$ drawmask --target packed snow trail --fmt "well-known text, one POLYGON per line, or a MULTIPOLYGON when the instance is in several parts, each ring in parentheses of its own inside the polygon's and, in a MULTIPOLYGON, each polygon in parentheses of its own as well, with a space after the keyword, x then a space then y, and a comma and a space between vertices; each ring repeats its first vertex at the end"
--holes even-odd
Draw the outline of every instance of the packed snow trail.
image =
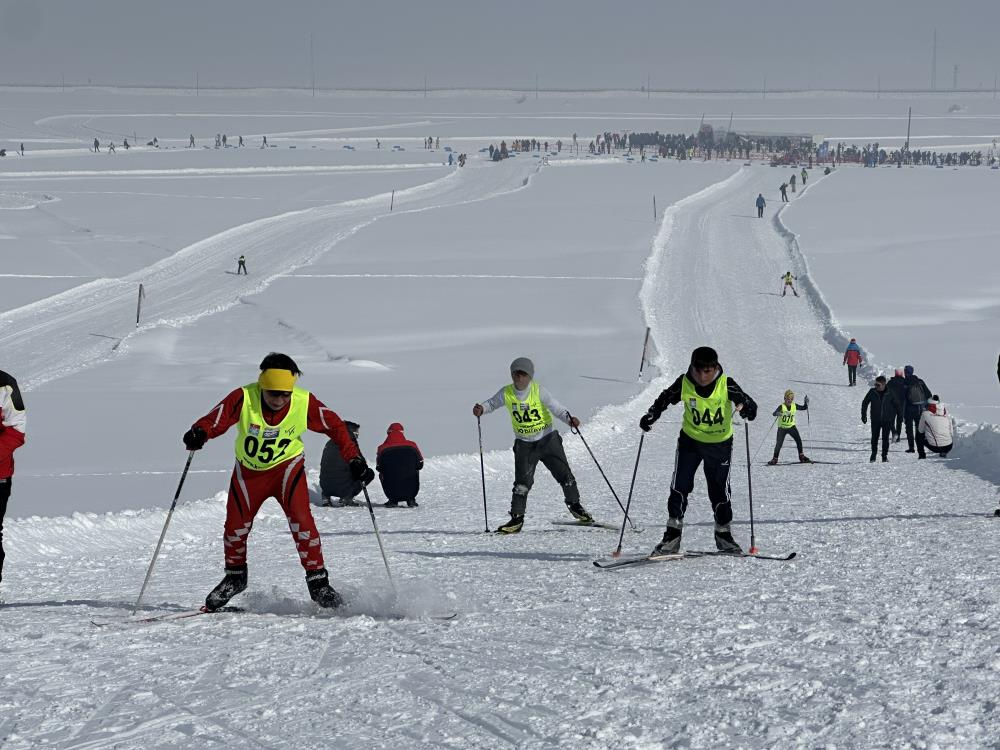
POLYGON ((238 226, 198 242, 149 267, 120 278, 96 280, 37 302, 0 314, 0 346, 8 360, 20 362, 18 380, 25 391, 112 356, 123 340, 136 332, 135 315, 139 283, 145 288, 140 331, 162 325, 180 326, 237 304, 241 297, 262 291, 274 278, 306 264, 373 221, 393 215, 480 200, 524 187, 539 165, 528 159, 509 159, 499 163, 472 164, 429 183, 396 193, 391 215, 387 194, 278 215, 238 226), (232 275, 239 255, 247 256, 250 275, 232 275))
MULTIPOLYGON (((822 340, 826 327, 806 298, 781 297, 778 277, 796 261, 768 218, 757 220, 752 202, 769 172, 751 168, 668 209, 641 297, 656 340, 662 376, 632 403, 608 407, 585 426, 588 441, 623 498, 635 457, 639 415, 685 366, 693 345, 716 346, 725 368, 760 404, 760 417, 750 426, 757 541, 763 553, 799 552, 787 564, 717 557, 609 572, 591 566, 617 545, 615 531, 554 527, 548 520, 567 518, 558 487, 540 470, 521 535, 484 535, 478 455, 445 456, 427 462, 418 510, 377 511, 402 600, 393 603, 366 510, 315 509, 332 580, 350 602, 346 613, 317 613, 308 598, 284 518, 274 503, 265 504, 250 539, 250 590, 233 602, 252 610, 118 631, 94 628, 88 620, 127 614, 164 518, 162 510, 15 522, 9 531, 14 557, 3 610, 0 738, 6 748, 254 747, 435 748, 995 747, 1000 728, 995 695, 1000 666, 997 526, 993 485, 892 448, 889 464, 868 464, 867 429, 858 422, 864 387, 848 388, 839 353, 822 340), (808 455, 843 463, 763 467, 773 445, 770 414, 787 386, 810 397, 811 415, 798 417, 808 455), (445 624, 420 617, 448 608, 461 614, 445 624), (392 613, 409 614, 403 623, 376 619, 392 613)), ((188 609, 219 580, 224 496, 183 504, 176 513, 147 600, 165 610, 188 609)), ((649 552, 663 527, 679 414, 671 408, 646 438, 630 516, 649 531, 625 536, 625 554, 649 552)), ((563 434, 586 507, 602 520, 620 520, 620 513, 577 437, 563 434)), ((485 456, 491 527, 505 517, 512 472, 509 450, 485 456)), ((703 482, 697 480, 686 520, 685 548, 711 547, 711 519, 703 482)), ((748 542, 745 451, 738 428, 732 477, 737 540, 748 542)), ((470 449, 477 432, 469 416, 470 449)))

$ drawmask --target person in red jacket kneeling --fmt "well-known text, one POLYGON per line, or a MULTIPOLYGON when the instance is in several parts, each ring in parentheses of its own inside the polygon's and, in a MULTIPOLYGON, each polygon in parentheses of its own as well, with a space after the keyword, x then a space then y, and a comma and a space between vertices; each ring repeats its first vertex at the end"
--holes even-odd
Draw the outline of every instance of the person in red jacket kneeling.
POLYGON ((388 428, 386 440, 378 447, 376 466, 384 493, 388 499, 384 507, 398 507, 402 501, 410 508, 417 507, 416 497, 419 492, 419 472, 423 467, 423 457, 417 445, 405 437, 402 424, 393 422, 388 428))
POLYGON ((235 447, 236 462, 230 484, 224 533, 225 577, 206 598, 205 610, 217 610, 247 587, 247 544, 254 518, 265 500, 274 496, 286 515, 302 566, 311 598, 323 607, 337 607, 343 603, 341 596, 330 586, 322 552, 320 537, 311 512, 305 473, 304 447, 300 436, 307 430, 323 433, 336 442, 354 477, 367 484, 375 478, 340 417, 309 392, 296 386, 296 380, 302 373, 290 356, 272 352, 262 360, 258 380, 234 390, 206 415, 197 421, 183 437, 186 448, 192 451, 201 449, 207 440, 221 435, 234 425, 239 428, 235 447))

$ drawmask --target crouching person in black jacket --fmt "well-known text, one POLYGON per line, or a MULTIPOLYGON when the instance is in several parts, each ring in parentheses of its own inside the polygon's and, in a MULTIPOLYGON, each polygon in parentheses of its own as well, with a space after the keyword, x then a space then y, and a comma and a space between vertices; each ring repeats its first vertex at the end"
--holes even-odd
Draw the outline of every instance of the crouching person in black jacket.
POLYGON ((401 502, 411 508, 418 507, 416 497, 419 492, 419 472, 423 467, 423 457, 417 445, 405 437, 401 423, 393 423, 388 427, 386 440, 378 447, 376 467, 386 499, 385 507, 398 507, 401 502))
MULTIPOLYGON (((322 497, 322 505, 328 507, 359 507, 360 503, 354 498, 362 492, 362 482, 352 478, 351 472, 347 462, 342 457, 338 447, 335 442, 330 440, 325 447, 321 458, 320 473, 320 485, 322 497)), ((360 427, 357 423, 350 421, 344 421, 353 442, 357 445, 360 427)))

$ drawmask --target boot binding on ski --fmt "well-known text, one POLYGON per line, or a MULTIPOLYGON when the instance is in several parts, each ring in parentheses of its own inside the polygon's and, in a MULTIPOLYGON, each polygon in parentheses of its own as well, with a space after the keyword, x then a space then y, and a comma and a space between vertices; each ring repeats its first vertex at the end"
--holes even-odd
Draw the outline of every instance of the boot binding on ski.
POLYGON ((229 600, 246 589, 247 585, 247 565, 225 569, 225 577, 209 594, 206 599, 205 608, 210 611, 214 611, 226 605, 229 600))

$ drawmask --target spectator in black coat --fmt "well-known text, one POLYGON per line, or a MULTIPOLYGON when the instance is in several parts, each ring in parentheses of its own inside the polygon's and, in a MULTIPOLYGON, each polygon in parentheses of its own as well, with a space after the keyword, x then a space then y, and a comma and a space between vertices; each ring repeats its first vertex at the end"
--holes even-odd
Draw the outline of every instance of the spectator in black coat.
MULTIPOLYGON (((324 448, 321 459, 320 474, 320 485, 322 497, 322 505, 329 507, 335 507, 334 498, 338 499, 340 507, 359 507, 360 503, 355 500, 356 496, 362 492, 362 481, 353 479, 348 464, 343 458, 339 448, 334 441, 330 439, 324 448)), ((357 446, 360 427, 357 423, 345 420, 345 424, 353 441, 357 446)))
POLYGON ((405 437, 401 423, 393 423, 388 427, 386 440, 378 447, 376 467, 386 499, 385 507, 398 507, 402 501, 410 508, 417 507, 416 497, 419 492, 419 472, 423 467, 423 457, 417 445, 405 437))
POLYGON ((869 390, 862 403, 861 419, 863 423, 867 423, 869 406, 871 410, 871 452, 870 461, 875 462, 877 453, 879 436, 881 435, 882 451, 882 462, 888 462, 889 434, 894 423, 900 406, 895 397, 887 388, 886 379, 883 375, 879 375, 876 379, 874 387, 869 390))
MULTIPOLYGON (((901 407, 905 404, 906 389, 904 375, 902 369, 896 369, 893 377, 888 380, 887 387, 888 391, 894 395, 899 406, 901 407)), ((899 442, 901 438, 903 417, 903 409, 899 408, 892 430, 892 438, 894 442, 899 442)))
POLYGON ((905 386, 904 419, 908 445, 907 453, 913 453, 915 444, 919 458, 926 458, 925 446, 923 436, 917 429, 921 414, 925 407, 932 393, 924 381, 914 374, 914 369, 912 365, 906 365, 904 369, 905 378, 904 382, 905 386))

